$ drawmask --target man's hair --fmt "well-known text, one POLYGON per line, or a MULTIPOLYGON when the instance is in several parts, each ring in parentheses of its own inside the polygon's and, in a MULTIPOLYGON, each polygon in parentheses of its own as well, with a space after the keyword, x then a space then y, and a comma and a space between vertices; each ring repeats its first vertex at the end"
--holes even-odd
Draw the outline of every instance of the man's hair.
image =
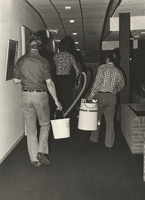
POLYGON ((116 55, 115 57, 114 53, 108 53, 106 56, 106 60, 108 58, 110 62, 111 62, 115 63, 116 59, 116 55))
POLYGON ((31 35, 28 39, 28 40, 26 44, 29 49, 39 49, 42 43, 40 37, 37 35, 31 35))

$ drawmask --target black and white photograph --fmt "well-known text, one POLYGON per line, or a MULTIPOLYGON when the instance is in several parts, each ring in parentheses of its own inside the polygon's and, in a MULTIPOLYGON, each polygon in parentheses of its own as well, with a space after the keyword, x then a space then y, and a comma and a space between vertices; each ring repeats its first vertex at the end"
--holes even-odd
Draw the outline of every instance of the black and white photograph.
POLYGON ((145 0, 0 0, 0 42, 1 46, 0 59, 1 68, 0 79, 0 200, 145 200, 145 0))

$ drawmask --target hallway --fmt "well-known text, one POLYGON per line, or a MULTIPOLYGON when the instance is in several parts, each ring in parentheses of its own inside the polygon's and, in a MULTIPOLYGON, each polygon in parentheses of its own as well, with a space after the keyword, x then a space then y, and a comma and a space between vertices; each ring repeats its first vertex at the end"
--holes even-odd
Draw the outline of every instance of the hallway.
POLYGON ((105 128, 101 126, 101 133, 98 146, 92 144, 89 140, 90 133, 86 131, 77 130, 77 122, 75 122, 70 138, 58 140, 54 140, 52 134, 50 138, 50 153, 49 157, 51 161, 51 166, 42 166, 38 168, 33 167, 30 163, 27 151, 26 141, 26 137, 23 138, 17 146, 4 161, 0 166, 0 199, 3 200, 119 200, 145 200, 145 184, 143 181, 143 158, 142 154, 132 155, 122 134, 118 125, 116 128, 116 138, 114 147, 110 152, 104 145, 104 136, 105 128))

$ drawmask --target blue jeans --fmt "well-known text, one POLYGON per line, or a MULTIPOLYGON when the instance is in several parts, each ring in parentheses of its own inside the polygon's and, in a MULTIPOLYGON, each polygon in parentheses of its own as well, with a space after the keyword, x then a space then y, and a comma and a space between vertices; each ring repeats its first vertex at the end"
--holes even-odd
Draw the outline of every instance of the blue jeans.
POLYGON ((49 101, 47 92, 22 92, 21 99, 21 104, 22 112, 24 116, 27 134, 27 143, 30 160, 33 162, 37 161, 37 153, 40 152, 47 154, 48 154, 49 150, 48 149, 48 139, 50 127, 50 114, 49 101), (40 134, 38 139, 37 135, 37 122, 36 124, 37 117, 38 117, 40 128, 40 134))
MULTIPOLYGON (((115 94, 107 93, 97 93, 96 98, 98 101, 99 108, 98 115, 98 121, 99 119, 101 123, 101 118, 104 113, 106 124, 105 142, 106 147, 112 147, 114 143, 115 136, 114 125, 114 118, 116 103, 116 96, 115 94)), ((97 143, 99 138, 100 127, 99 125, 97 129, 98 130, 92 131, 90 138, 91 141, 97 143)))

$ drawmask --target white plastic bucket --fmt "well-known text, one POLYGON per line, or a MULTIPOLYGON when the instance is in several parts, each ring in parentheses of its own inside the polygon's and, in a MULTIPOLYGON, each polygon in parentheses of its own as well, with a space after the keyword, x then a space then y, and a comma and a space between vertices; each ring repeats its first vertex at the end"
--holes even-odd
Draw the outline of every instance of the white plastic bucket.
POLYGON ((63 119, 57 119, 51 120, 52 127, 54 138, 55 139, 67 138, 70 137, 70 118, 65 118, 63 119))
POLYGON ((92 130, 97 130, 97 123, 98 111, 98 107, 97 100, 93 102, 89 103, 87 103, 85 99, 82 99, 81 101, 81 105, 79 109, 79 114, 78 125, 78 129, 83 130, 89 130, 94 131, 92 130))

